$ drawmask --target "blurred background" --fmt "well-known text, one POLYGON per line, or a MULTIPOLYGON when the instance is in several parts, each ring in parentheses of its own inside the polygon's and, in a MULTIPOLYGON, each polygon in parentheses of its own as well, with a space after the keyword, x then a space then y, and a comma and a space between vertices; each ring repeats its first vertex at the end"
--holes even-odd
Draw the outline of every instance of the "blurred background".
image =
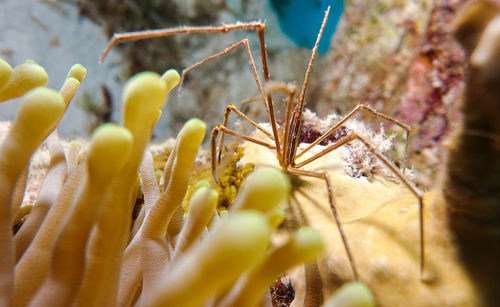
MULTIPOLYGON (((261 20, 267 22, 266 45, 272 79, 301 85, 326 6, 332 7, 327 27, 323 36, 306 95, 307 107, 323 116, 331 113, 346 114, 359 103, 368 104, 413 126, 411 152, 415 165, 426 162, 421 171, 424 184, 428 184, 441 155, 441 144, 459 117, 457 105, 463 88, 464 57, 450 35, 451 21, 468 0, 163 0, 92 1, 88 0, 0 0, 0 56, 13 66, 32 58, 48 71, 50 87, 59 88, 71 64, 80 63, 87 67, 88 73, 61 124, 59 131, 65 137, 85 136, 102 122, 120 120, 121 87, 130 76, 141 71, 150 70, 162 73, 171 67, 180 71, 244 38, 249 37, 255 61, 261 72, 258 38, 252 31, 241 31, 224 34, 193 34, 125 43, 115 46, 102 65, 97 64, 100 54, 113 33, 180 26, 217 25, 246 21, 261 20)), ((207 122, 209 129, 222 121, 225 107, 230 104, 240 105, 241 101, 257 96, 258 91, 242 47, 233 52, 203 65, 187 75, 182 91, 172 93, 153 135, 157 139, 174 136, 188 118, 197 117, 207 122)), ((13 119, 17 108, 15 100, 0 104, 0 120, 13 119)), ((361 119, 379 130, 381 120, 362 115, 361 119)), ((258 120, 265 121, 263 117, 252 111, 258 120)), ((391 131, 391 125, 385 124, 386 130, 391 131)), ((283 105, 278 97, 276 105, 283 105)))

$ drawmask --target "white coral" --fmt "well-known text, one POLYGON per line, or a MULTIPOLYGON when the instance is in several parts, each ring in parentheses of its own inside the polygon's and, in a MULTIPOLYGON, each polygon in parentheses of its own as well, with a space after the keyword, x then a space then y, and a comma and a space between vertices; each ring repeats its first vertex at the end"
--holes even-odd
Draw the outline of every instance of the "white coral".
MULTIPOLYGON (((365 145, 358 141, 354 141, 344 146, 343 159, 345 163, 344 167, 345 173, 352 177, 359 178, 362 176, 370 178, 375 173, 380 173, 394 181, 397 181, 396 176, 378 159, 373 155, 365 145)), ((393 148, 393 141, 396 135, 386 135, 383 123, 380 124, 380 131, 376 131, 370 128, 363 122, 356 119, 350 119, 344 124, 347 129, 355 132, 369 142, 380 153, 385 154, 393 148)), ((314 127, 323 132, 324 132, 343 118, 337 114, 329 114, 326 118, 321 119, 312 111, 305 109, 303 113, 303 119, 305 123, 314 127)), ((413 172, 410 170, 405 170, 405 174, 412 176, 413 172)))

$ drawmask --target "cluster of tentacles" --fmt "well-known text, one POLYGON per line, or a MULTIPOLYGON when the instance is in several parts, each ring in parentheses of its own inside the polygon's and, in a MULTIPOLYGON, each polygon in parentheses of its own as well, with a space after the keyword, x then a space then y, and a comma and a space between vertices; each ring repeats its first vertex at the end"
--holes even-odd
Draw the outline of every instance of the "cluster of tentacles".
MULTIPOLYGON (((140 304, 147 306, 198 306, 202 304, 221 306, 253 306, 264 303, 269 286, 289 268, 314 259, 323 251, 323 240, 313 228, 304 227, 291 234, 279 245, 271 244, 270 235, 283 218, 283 211, 277 207, 289 192, 289 181, 279 170, 262 167, 248 177, 229 212, 221 217, 216 210, 218 194, 205 180, 198 182, 185 215, 180 207, 188 186, 191 169, 206 130, 205 124, 196 118, 188 121, 179 133, 159 181, 155 175, 152 156, 147 147, 168 93, 180 81, 177 72, 170 70, 162 76, 148 72, 138 74, 128 81, 123 94, 123 117, 121 125, 105 124, 95 130, 89 144, 73 143, 65 148, 57 135, 56 127, 87 70, 81 65, 73 65, 60 91, 44 87, 48 77, 45 70, 34 62, 28 62, 13 69, 0 59, 0 102, 24 95, 16 118, 0 146, 0 306, 128 306, 140 304), (27 172, 34 153, 45 140, 51 159, 33 206, 21 206, 27 182, 27 172), (132 214, 139 184, 143 193, 144 205, 134 220, 132 214)), ((369 292, 359 284, 351 284, 328 303, 332 306, 339 303, 364 301, 366 307, 374 304, 369 292)))

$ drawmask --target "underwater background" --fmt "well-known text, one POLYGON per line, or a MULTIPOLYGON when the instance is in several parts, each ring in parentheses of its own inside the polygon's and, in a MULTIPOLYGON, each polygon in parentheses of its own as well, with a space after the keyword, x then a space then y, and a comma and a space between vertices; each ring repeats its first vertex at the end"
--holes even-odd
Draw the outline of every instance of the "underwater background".
MULTIPOLYGON (((316 38, 324 11, 328 5, 332 6, 332 12, 320 46, 320 54, 328 52, 331 39, 343 10, 343 1, 142 1, 122 3, 118 1, 93 1, 3 0, 0 9, 0 54, 11 63, 20 63, 29 58, 46 67, 50 75, 49 86, 57 87, 63 78, 67 68, 71 63, 80 62, 88 68, 90 77, 82 86, 62 123, 62 132, 66 137, 87 135, 99 122, 108 120, 117 121, 120 111, 117 106, 120 99, 119 95, 123 81, 136 72, 147 70, 160 72, 168 68, 182 69, 245 37, 250 37, 255 55, 258 49, 256 35, 247 31, 226 35, 200 35, 158 39, 117 46, 101 67, 97 61, 110 35, 115 32, 129 31, 186 25, 215 25, 240 21, 263 20, 267 22, 267 45, 272 64, 273 78, 284 81, 301 79, 304 72, 307 58, 316 38)), ((230 103, 236 103, 246 98, 240 93, 250 91, 256 94, 256 87, 246 88, 253 83, 244 52, 240 50, 190 74, 183 90, 181 99, 173 98, 155 132, 155 137, 172 136, 186 119, 194 114, 215 125, 219 114, 230 103)), ((13 119, 16 108, 14 102, 0 105, 0 119, 13 119)))
MULTIPOLYGON (((127 204, 127 212, 121 212, 122 229, 114 234, 122 238, 114 252, 126 254, 123 244, 145 225, 153 204, 160 206, 171 203, 170 219, 157 219, 157 228, 148 239, 166 241, 165 234, 174 235, 187 223, 183 218, 185 204, 197 188, 213 195, 198 202, 216 206, 216 197, 225 197, 225 207, 207 211, 210 218, 224 212, 235 200, 246 176, 255 168, 264 169, 280 157, 272 146, 256 146, 259 136, 238 148, 227 137, 224 158, 216 174, 214 142, 209 156, 207 132, 220 123, 233 104, 259 123, 267 119, 244 47, 206 63, 185 76, 182 90, 176 86, 183 69, 247 38, 258 72, 262 75, 261 47, 266 47, 271 79, 301 88, 324 11, 330 4, 331 12, 312 69, 305 97, 304 130, 314 136, 362 104, 396 119, 389 122, 375 111, 359 112, 351 122, 338 130, 339 135, 365 132, 381 142, 353 143, 308 165, 325 181, 283 176, 277 163, 270 169, 283 191, 275 200, 265 178, 254 179, 242 197, 252 197, 260 187, 268 190, 262 198, 278 203, 286 196, 287 210, 256 218, 267 226, 266 218, 297 218, 293 210, 304 211, 304 221, 271 221, 286 236, 303 224, 316 227, 322 239, 316 241, 315 254, 324 240, 327 251, 319 263, 328 294, 356 275, 344 236, 338 236, 341 223, 331 217, 335 198, 362 277, 381 306, 413 305, 474 306, 495 304, 500 266, 491 260, 499 256, 499 190, 498 83, 500 79, 497 45, 488 42, 500 40, 500 1, 439 0, 251 1, 240 0, 102 1, 70 0, 0 0, 0 54, 5 86, 0 93, 0 120, 13 120, 21 99, 10 99, 8 91, 24 84, 15 82, 22 72, 11 78, 9 62, 14 68, 29 59, 46 68, 49 77, 48 86, 62 91, 39 88, 24 97, 27 105, 42 106, 37 102, 51 96, 54 112, 43 113, 20 107, 26 114, 5 136, 0 152, 0 196, 3 203, 1 243, 12 249, 12 230, 21 229, 32 213, 20 203, 44 201, 40 186, 46 178, 49 192, 54 185, 61 189, 69 173, 75 178, 65 189, 73 189, 64 201, 82 203, 108 188, 118 199, 115 204, 127 204), (256 20, 266 21, 265 46, 260 46, 257 33, 250 31, 184 35, 123 43, 114 47, 101 66, 97 61, 113 33, 183 26, 223 25, 256 20), (114 163, 118 180, 97 185, 81 176, 94 176, 114 163), (53 133, 46 145, 38 146, 55 126, 68 101, 83 79, 82 83, 59 126, 61 143, 53 133), (123 117, 126 129, 109 124, 86 151, 87 136, 105 122, 121 122, 123 117), (48 168, 58 175, 53 186, 45 173, 48 168), (410 141, 405 136, 400 121, 411 126, 410 141), (393 172, 389 175, 377 167, 381 160, 393 172), (25 192, 26 182, 37 185, 33 194, 25 192), (133 160, 120 147, 133 149, 133 160), (164 78, 148 71, 162 73, 171 68, 164 78), (83 184, 91 193, 77 192, 83 184), (145 101, 155 101, 149 110, 145 101), (138 191, 138 173, 143 183, 138 191), (129 227, 131 215, 136 226, 129 227), (153 125, 153 145, 149 143, 153 125), (69 170, 56 171, 58 165, 69 170)), ((132 251, 122 271, 134 270, 132 288, 154 281, 157 259, 147 252, 137 259, 132 251), (144 284, 140 280, 142 267, 134 264, 144 260, 145 272, 153 273, 144 284)), ((37 261, 24 260, 22 287, 30 288, 33 273, 45 278, 42 272, 30 269, 37 261)), ((4 293, 10 293, 15 264, 6 257, 0 263, 8 280, 4 293)), ((278 127, 284 122, 286 97, 274 92, 278 127)), ((228 126, 247 135, 247 126, 231 117, 228 126)), ((57 300, 50 279, 42 298, 57 300)), ((29 61, 24 76, 33 77, 39 66, 29 61)), ((270 230, 258 251, 267 253, 270 230)), ((172 266, 182 278, 188 265, 172 266)), ((17 288, 16 300, 32 299, 17 288)), ((135 301, 135 291, 118 298, 135 301)), ((205 253, 190 253, 197 264, 205 253)), ((38 260, 37 250, 32 249, 28 259, 38 260)), ((273 140, 285 139, 278 128, 273 140)), ((166 249, 148 246, 163 256, 166 249)), ((212 268, 218 268, 221 257, 215 257, 212 268)), ((75 220, 80 220, 72 207, 67 207, 75 220)), ((109 208, 106 218, 114 218, 115 211, 109 208)), ((50 198, 63 198, 57 189, 50 198)), ((131 248, 143 248, 132 240, 131 248)), ((89 218, 87 230, 96 221, 89 218)), ((43 241, 37 247, 50 248, 43 241)), ((2 129, 11 129, 4 121, 2 129)))
MULTIPOLYGON (((432 178, 442 152, 441 144, 459 118, 456 103, 463 86, 464 55, 448 33, 452 18, 468 1, 459 0, 413 1, 394 0, 372 1, 360 0, 338 1, 261 0, 257 1, 230 0, 188 1, 108 1, 2 0, 0 12, 0 54, 13 65, 32 59, 46 67, 50 75, 49 86, 59 87, 70 64, 80 62, 88 68, 88 77, 82 85, 61 124, 61 132, 64 137, 85 136, 101 123, 109 121, 117 122, 121 115, 119 104, 121 87, 125 80, 137 72, 148 70, 160 73, 171 67, 180 71, 240 40, 248 37, 258 71, 261 67, 257 35, 249 31, 215 34, 184 35, 125 43, 116 46, 101 66, 97 61, 107 41, 113 33, 189 25, 219 25, 241 21, 264 20, 266 24, 266 43, 271 79, 301 85, 325 7, 330 5, 332 9, 320 46, 320 55, 316 58, 306 96, 306 107, 323 116, 333 113, 344 114, 362 102, 410 124, 414 131, 411 147, 418 159, 430 159, 433 167, 424 167, 422 178, 432 178)), ((196 116, 207 122, 209 128, 221 122, 226 106, 230 104, 240 105, 242 101, 255 97, 258 93, 246 54, 242 48, 196 68, 187 75, 182 90, 171 96, 155 129, 153 137, 159 139, 175 135, 185 121, 196 116)), ((0 119, 13 119, 16 102, 0 104, 0 119)), ((262 107, 246 106, 242 110, 249 113, 258 121, 264 120, 262 107)), ((375 126, 380 125, 377 121, 362 117, 375 126)), ((431 185, 431 179, 422 180, 431 185)))
POLYGON ((312 49, 315 43, 318 30, 321 24, 322 17, 327 7, 331 6, 331 12, 328 23, 325 28, 318 50, 319 54, 324 54, 329 51, 330 45, 331 37, 335 31, 338 22, 344 10, 344 2, 336 0, 317 0, 313 1, 293 0, 271 0, 272 7, 277 14, 280 26, 284 34, 290 37, 293 42, 298 46, 306 47, 312 49))

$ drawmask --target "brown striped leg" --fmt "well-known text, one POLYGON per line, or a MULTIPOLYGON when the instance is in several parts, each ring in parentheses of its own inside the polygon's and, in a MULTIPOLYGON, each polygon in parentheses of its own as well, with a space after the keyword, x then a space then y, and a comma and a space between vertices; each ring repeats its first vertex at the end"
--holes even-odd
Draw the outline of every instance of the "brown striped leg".
POLYGON ((405 136, 406 141, 405 148, 405 156, 404 160, 402 164, 403 174, 405 169, 408 162, 409 150, 408 152, 409 140, 409 135, 411 128, 410 126, 400 121, 395 118, 385 114, 377 111, 371 107, 363 104, 358 104, 354 109, 322 135, 301 152, 297 154, 295 158, 299 158, 306 152, 316 145, 320 143, 329 136, 341 127, 347 120, 351 118, 357 113, 361 111, 365 111, 372 115, 383 119, 391 122, 400 127, 406 131, 405 136))
POLYGON ((421 279, 423 276, 425 260, 424 230, 423 211, 424 210, 423 203, 423 193, 409 181, 393 163, 392 163, 369 142, 355 132, 350 132, 347 136, 335 143, 328 146, 320 152, 305 160, 298 163, 293 162, 291 167, 300 168, 336 149, 355 140, 359 141, 389 169, 410 191, 418 199, 419 209, 420 242, 420 275, 421 279))
POLYGON ((298 169, 289 166, 288 171, 295 174, 300 175, 322 179, 326 182, 328 197, 331 210, 338 228, 341 238, 343 242, 344 246, 355 280, 359 280, 359 277, 351 251, 349 247, 348 242, 335 206, 335 201, 333 197, 333 191, 330 179, 326 172, 316 172, 298 169))
MULTIPOLYGON (((274 139, 273 135, 244 114, 240 111, 232 104, 228 106, 227 105, 224 116, 224 120, 222 126, 227 127, 228 122, 228 118, 230 114, 231 110, 232 111, 241 118, 245 120, 251 124, 254 127, 262 132, 268 137, 272 140, 274 140, 274 139)), ((222 131, 218 146, 218 155, 217 160, 220 164, 221 157, 221 155, 224 139, 224 131, 222 131)))
POLYGON ((212 174, 215 182, 218 183, 218 179, 216 177, 216 172, 215 174, 216 166, 216 158, 217 154, 216 149, 217 151, 216 141, 219 131, 229 134, 241 139, 266 147, 270 149, 275 149, 274 146, 256 139, 242 134, 233 130, 229 129, 222 125, 218 125, 212 130, 211 139, 211 162, 212 174))

